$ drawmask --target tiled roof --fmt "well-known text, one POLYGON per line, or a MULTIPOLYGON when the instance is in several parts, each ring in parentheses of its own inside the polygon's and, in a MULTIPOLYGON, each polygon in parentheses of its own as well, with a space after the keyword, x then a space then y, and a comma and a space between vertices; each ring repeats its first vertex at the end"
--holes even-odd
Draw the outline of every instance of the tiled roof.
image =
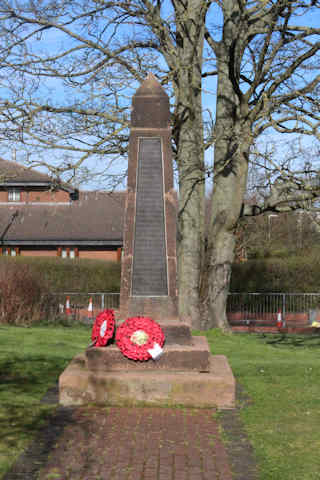
POLYGON ((52 180, 49 176, 41 173, 33 169, 28 168, 21 165, 17 163, 12 161, 8 161, 0 158, 0 184, 11 182, 40 182, 38 183, 49 182, 49 184, 52 180))
POLYGON ((24 242, 46 243, 51 242, 56 243, 69 241, 82 243, 87 242, 106 244, 114 242, 122 243, 123 222, 125 206, 125 192, 80 192, 79 200, 66 204, 35 204, 27 205, 23 204, 5 205, 0 205, 0 240, 4 243, 24 242), (18 214, 2 240, 1 237, 16 210, 18 214))
POLYGON ((15 162, 5 160, 0 157, 0 187, 3 188, 16 186, 20 188, 26 186, 40 186, 45 188, 50 187, 61 189, 72 194, 78 192, 78 189, 60 181, 52 178, 48 175, 41 173, 36 170, 23 166, 15 162))

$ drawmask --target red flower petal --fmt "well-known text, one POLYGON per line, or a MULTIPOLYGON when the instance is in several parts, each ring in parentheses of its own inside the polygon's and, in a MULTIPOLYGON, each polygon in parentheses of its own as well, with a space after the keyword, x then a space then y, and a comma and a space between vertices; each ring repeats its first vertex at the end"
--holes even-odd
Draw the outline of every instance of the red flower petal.
POLYGON ((150 318, 148 317, 130 317, 118 327, 116 334, 116 342, 118 347, 124 355, 131 359, 142 361, 149 360, 151 357, 148 350, 152 348, 155 342, 159 344, 162 347, 164 343, 165 339, 163 332, 159 324, 150 318), (138 330, 143 330, 148 336, 148 340, 145 344, 141 345, 132 342, 131 337, 138 330))
POLYGON ((96 338, 97 340, 94 346, 98 347, 105 346, 110 338, 112 338, 114 331, 115 326, 114 311, 112 310, 105 310, 97 315, 94 325, 93 325, 91 337, 93 342, 96 338), (105 321, 106 323, 103 328, 101 328, 105 321))

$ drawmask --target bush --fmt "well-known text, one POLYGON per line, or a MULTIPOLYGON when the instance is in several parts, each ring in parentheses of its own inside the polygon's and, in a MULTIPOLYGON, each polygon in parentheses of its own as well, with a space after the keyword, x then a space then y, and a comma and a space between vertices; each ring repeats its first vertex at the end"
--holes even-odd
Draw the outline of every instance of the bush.
POLYGON ((55 258, 48 258, 0 257, 0 323, 8 323, 18 325, 24 325, 46 320, 53 316, 56 318, 57 310, 57 297, 50 294, 57 292, 120 292, 120 264, 115 262, 108 262, 96 260, 77 259, 75 260, 55 258))
MULTIPOLYGON (((67 259, 56 258, 19 257, 8 258, 7 260, 21 266, 26 265, 31 268, 33 272, 40 276, 50 292, 99 292, 120 292, 120 263, 114 262, 108 262, 100 260, 78 259, 71 260, 67 259)), ((7 258, 0 258, 0 263, 7 258)))
POLYGON ((319 255, 312 254, 302 257, 292 256, 285 258, 273 258, 254 260, 250 260, 244 263, 233 265, 230 288, 231 292, 261 292, 314 293, 319 291, 320 281, 320 259, 319 255))
POLYGON ((45 313, 44 310, 48 304, 47 297, 48 291, 42 279, 27 265, 19 265, 16 263, 8 260, 0 262, 0 315, 1 323, 7 323, 17 325, 26 325, 41 320, 41 316, 45 313))
POLYGON ((59 292, 63 291, 74 292, 120 292, 120 263, 110 261, 110 262, 100 260, 78 259, 74 260, 66 259, 53 258, 51 259, 34 259, 33 267, 39 271, 50 287, 51 291, 59 292))

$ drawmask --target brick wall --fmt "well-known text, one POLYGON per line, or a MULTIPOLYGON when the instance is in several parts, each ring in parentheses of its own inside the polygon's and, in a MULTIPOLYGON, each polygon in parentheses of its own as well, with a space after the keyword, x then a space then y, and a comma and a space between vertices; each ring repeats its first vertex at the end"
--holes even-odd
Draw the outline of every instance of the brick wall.
POLYGON ((70 201, 68 193, 64 191, 60 190, 55 192, 49 191, 40 192, 32 191, 28 192, 27 197, 27 201, 35 203, 40 202, 60 202, 64 203, 70 201))
POLYGON ((118 261, 118 255, 117 250, 111 251, 107 251, 83 250, 79 250, 79 258, 95 259, 99 259, 109 261, 118 261))
POLYGON ((290 325, 285 328, 280 329, 280 330, 276 327, 267 327, 247 326, 249 327, 243 326, 232 326, 232 331, 236 333, 271 333, 275 334, 281 332, 279 333, 300 334, 309 334, 318 333, 320 329, 313 328, 310 326, 300 327, 290 325))
MULTIPOLYGON (((254 321, 258 326, 259 322, 261 323, 268 323, 272 324, 277 322, 277 312, 273 313, 268 313, 268 312, 256 314, 257 313, 237 312, 230 312, 226 314, 229 322, 237 322, 254 321)), ((298 312, 294 313, 285 313, 285 320, 288 325, 290 324, 293 326, 305 326, 309 324, 309 314, 305 312, 298 312)), ((318 316, 317 319, 318 322, 318 316)))
POLYGON ((57 255, 57 251, 55 250, 20 250, 20 254, 21 256, 30 257, 56 257, 57 255))
MULTIPOLYGON (((65 203, 69 203, 70 199, 69 194, 70 193, 60 190, 54 192, 52 191, 21 191, 20 198, 21 203, 51 203, 56 202, 65 203)), ((0 202, 4 203, 8 202, 8 191, 0 191, 0 202)))
POLYGON ((0 191, 0 202, 3 203, 8 201, 8 192, 2 191, 0 191))
MULTIPOLYGON (((79 258, 94 259, 109 261, 120 261, 119 252, 122 249, 103 251, 105 250, 83 250, 79 249, 79 258)), ((54 249, 38 249, 40 250, 23 248, 19 250, 21 256, 30 257, 58 257, 58 250, 53 248, 54 249)))
MULTIPOLYGON (((242 312, 228 312, 227 316, 233 332, 237 332, 278 333, 279 329, 277 326, 277 313, 264 313, 264 315, 249 314, 242 312)), ((304 312, 297 312, 295 313, 286 313, 285 317, 286 327, 279 330, 282 332, 301 334, 318 332, 318 330, 311 327, 308 313, 304 312)), ((313 319, 315 321, 320 322, 320 312, 318 312, 313 319)))
MULTIPOLYGON (((8 198, 8 191, 0 191, 0 202, 2 203, 6 203, 9 201, 8 198)), ((26 202, 27 200, 27 192, 21 191, 20 198, 20 202, 26 202)), ((11 203, 10 201, 9 203, 11 203)))

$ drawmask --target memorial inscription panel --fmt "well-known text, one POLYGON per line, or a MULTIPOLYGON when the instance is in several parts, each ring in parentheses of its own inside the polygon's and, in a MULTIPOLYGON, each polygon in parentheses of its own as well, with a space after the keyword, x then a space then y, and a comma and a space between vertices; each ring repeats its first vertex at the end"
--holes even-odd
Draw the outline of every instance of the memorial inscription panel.
POLYGON ((136 194, 136 218, 134 240, 134 250, 132 280, 132 296, 168 296, 167 264, 166 255, 165 224, 164 209, 163 186, 163 168, 161 138, 155 137, 149 138, 139 138, 139 145, 136 194))

